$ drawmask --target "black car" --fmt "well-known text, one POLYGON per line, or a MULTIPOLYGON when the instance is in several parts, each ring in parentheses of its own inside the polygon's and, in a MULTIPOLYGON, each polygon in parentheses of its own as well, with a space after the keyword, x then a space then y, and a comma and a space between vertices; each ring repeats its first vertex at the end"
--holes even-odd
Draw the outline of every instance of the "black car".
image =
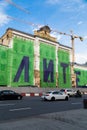
POLYGON ((4 90, 0 91, 0 100, 9 100, 18 99, 18 100, 22 99, 23 96, 21 94, 14 92, 16 91, 8 90, 4 90))

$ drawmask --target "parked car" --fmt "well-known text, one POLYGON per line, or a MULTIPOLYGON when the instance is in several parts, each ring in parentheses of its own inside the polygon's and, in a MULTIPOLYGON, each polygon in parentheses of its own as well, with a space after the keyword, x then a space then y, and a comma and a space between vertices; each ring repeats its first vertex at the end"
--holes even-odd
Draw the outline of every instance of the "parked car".
POLYGON ((62 92, 70 96, 70 97, 75 96, 76 92, 75 90, 71 89, 61 89, 60 92, 62 92))
POLYGON ((18 100, 22 99, 23 96, 21 94, 14 92, 16 91, 8 90, 3 90, 1 91, 0 92, 0 100, 9 100, 10 98, 10 100, 14 99, 18 99, 18 100))
POLYGON ((40 97, 44 100, 50 100, 48 101, 52 100, 50 101, 59 100, 68 100, 69 98, 69 96, 68 95, 63 93, 59 91, 50 91, 45 93, 40 97))

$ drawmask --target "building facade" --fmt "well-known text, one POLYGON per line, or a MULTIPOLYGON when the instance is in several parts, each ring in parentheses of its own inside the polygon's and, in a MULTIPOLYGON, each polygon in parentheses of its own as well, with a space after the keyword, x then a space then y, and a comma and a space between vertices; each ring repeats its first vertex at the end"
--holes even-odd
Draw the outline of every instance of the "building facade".
MULTIPOLYGON (((75 72, 76 78, 74 83, 72 80, 72 76, 71 67, 70 63, 72 62, 72 48, 62 45, 61 44, 57 42, 56 38, 50 36, 50 28, 47 26, 45 26, 41 28, 41 29, 34 32, 34 35, 29 34, 10 28, 8 28, 5 34, 1 37, 0 42, 0 86, 8 86, 13 87, 24 86, 22 87, 31 86, 36 86, 45 88, 46 87, 50 87, 69 88, 73 86, 72 83, 74 84, 78 84, 77 80, 79 75, 77 73, 77 68, 75 68, 75 72)), ((87 84, 86 80, 87 78, 87 67, 85 70, 86 72, 84 80, 84 84, 87 84)))
POLYGON ((76 86, 79 87, 77 86, 82 87, 87 86, 87 65, 75 64, 74 67, 74 71, 76 75, 76 86))

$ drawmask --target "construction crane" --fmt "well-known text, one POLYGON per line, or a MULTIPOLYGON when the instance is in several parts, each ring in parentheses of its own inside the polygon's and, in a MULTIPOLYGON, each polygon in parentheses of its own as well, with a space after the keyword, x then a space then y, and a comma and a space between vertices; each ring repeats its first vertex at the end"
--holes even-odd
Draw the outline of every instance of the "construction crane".
MULTIPOLYGON (((83 38, 81 36, 75 35, 74 35, 72 30, 71 33, 72 34, 68 34, 64 32, 59 32, 61 31, 53 30, 51 27, 51 32, 53 32, 58 33, 58 34, 67 36, 71 37, 72 53, 72 68, 73 68, 75 61, 75 51, 74 44, 74 40, 78 38, 79 39, 82 41, 83 41, 83 38)), ((7 18, 20 22, 21 22, 28 25, 39 28, 43 26, 44 25, 37 24, 31 23, 33 22, 28 22, 24 20, 20 20, 20 19, 12 17, 13 16, 7 16, 7 18)), ((74 72, 73 70, 72 74, 74 72)))
POLYGON ((52 30, 52 31, 57 33, 61 35, 65 35, 71 37, 72 51, 72 60, 71 67, 72 81, 72 86, 75 87, 76 87, 76 76, 74 72, 74 68, 75 60, 75 51, 74 44, 74 40, 78 38, 79 39, 82 41, 83 41, 83 38, 81 36, 75 35, 74 35, 72 30, 71 33, 72 34, 66 34, 68 33, 61 32, 54 30, 52 30))
POLYGON ((63 33, 65 32, 60 32, 56 30, 54 30, 52 29, 51 31, 55 32, 61 35, 65 35, 71 37, 72 50, 72 66, 75 62, 75 55, 74 57, 75 54, 74 49, 75 51, 74 46, 74 40, 77 38, 81 40, 82 42, 83 40, 84 39, 80 36, 76 35, 73 34, 73 31, 71 31, 71 34, 63 33))
MULTIPOLYGON (((80 36, 76 35, 74 35, 72 30, 71 33, 72 34, 63 33, 65 32, 60 32, 56 30, 51 29, 52 32, 55 32, 61 35, 63 35, 71 37, 72 51, 72 60, 71 67, 72 65, 71 70, 72 76, 76 82, 76 78, 74 72, 74 68, 75 58, 75 54, 74 41, 76 39, 80 39, 82 42, 83 40, 84 39, 80 36)), ((14 20, 15 20, 19 22, 21 22, 25 24, 32 25, 30 26, 38 27, 39 28, 43 26, 41 25, 40 25, 32 23, 22 20, 9 16, 6 17, 14 20)))
POLYGON ((11 0, 5 0, 6 2, 10 4, 24 12, 28 14, 30 14, 30 12, 22 7, 18 5, 11 0))
MULTIPOLYGON (((83 38, 79 36, 73 34, 72 30, 71 33, 72 34, 67 34, 63 32, 60 32, 56 30, 51 29, 52 32, 55 32, 61 35, 71 36, 69 37, 71 37, 72 51, 72 67, 75 61, 75 60, 74 56, 75 58, 74 54, 75 56, 74 47, 74 42, 75 38, 79 38, 82 42, 83 40, 83 38)), ((7 18, 15 20, 29 25, 40 28, 41 27, 43 26, 41 25, 40 25, 32 23, 22 20, 9 16, 7 16, 7 18)), ((11 0, 5 0, 5 1, 19 9, 23 11, 28 14, 30 14, 29 11, 20 6, 16 4, 11 0)))

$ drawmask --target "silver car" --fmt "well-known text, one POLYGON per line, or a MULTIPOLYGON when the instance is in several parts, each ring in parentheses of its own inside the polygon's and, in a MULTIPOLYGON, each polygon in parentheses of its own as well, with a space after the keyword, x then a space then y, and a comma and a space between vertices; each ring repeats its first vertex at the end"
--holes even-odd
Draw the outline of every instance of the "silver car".
POLYGON ((41 97, 41 99, 46 100, 50 100, 48 101, 52 100, 50 101, 59 100, 68 100, 69 98, 70 97, 66 94, 59 91, 51 91, 44 93, 41 97))
POLYGON ((68 95, 69 95, 69 97, 75 96, 76 92, 75 90, 71 89, 61 89, 60 92, 64 93, 68 95))

